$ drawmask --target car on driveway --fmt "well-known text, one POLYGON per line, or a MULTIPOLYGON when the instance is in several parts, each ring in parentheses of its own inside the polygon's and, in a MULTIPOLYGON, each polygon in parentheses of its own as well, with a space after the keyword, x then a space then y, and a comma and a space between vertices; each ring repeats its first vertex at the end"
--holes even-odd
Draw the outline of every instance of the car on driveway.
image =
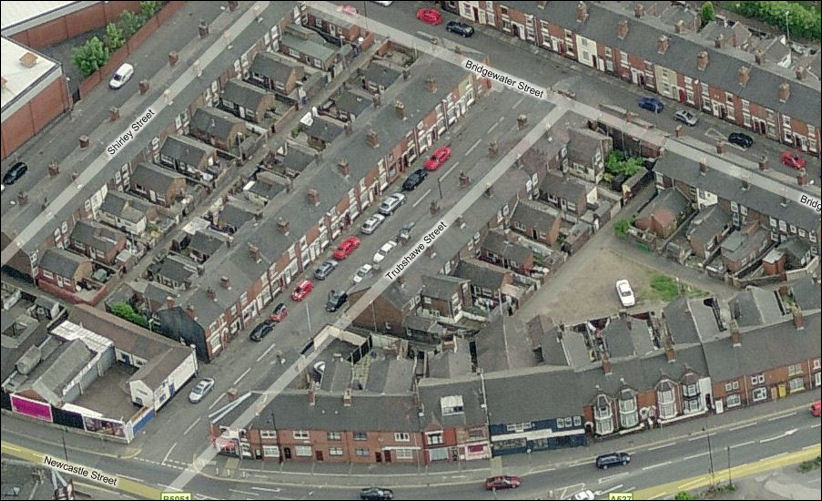
POLYGON ((362 224, 360 229, 361 233, 366 234, 372 234, 384 221, 386 217, 381 214, 375 214, 370 217, 362 224))
POLYGON ((446 30, 453 33, 460 35, 464 37, 471 37, 474 33, 474 28, 468 24, 457 21, 449 21, 446 25, 446 30))
POLYGON ((604 469, 617 465, 625 465, 629 463, 631 459, 629 454, 621 452, 619 453, 610 453, 601 455, 597 457, 595 463, 597 468, 604 469))
POLYGON ((328 295, 328 299, 326 305, 326 311, 331 312, 335 312, 347 301, 348 297, 347 293, 344 291, 337 292, 332 289, 328 295))
POLYGON ((437 25, 442 23, 442 14, 438 11, 434 9, 426 8, 422 8, 417 11, 416 15, 417 19, 422 21, 428 24, 437 25))
POLYGON ((806 160, 800 156, 796 153, 791 151, 784 151, 781 155, 781 160, 783 164, 789 167, 796 169, 800 169, 806 167, 806 160))
POLYGON ((636 299, 628 280, 623 279, 616 281, 616 289, 621 305, 626 308, 634 306, 636 303, 636 299))
POLYGON ((393 214, 396 209, 405 204, 406 200, 406 196, 401 193, 397 193, 390 195, 380 204, 378 212, 385 216, 389 216, 393 214))
POLYGON ((7 185, 12 185, 18 180, 27 172, 28 168, 27 164, 23 162, 16 162, 6 173, 2 179, 2 184, 7 185))
POLYGON ((373 257, 373 263, 378 264, 383 261, 392 250, 397 247, 398 244, 393 240, 389 240, 389 241, 385 243, 373 257))
POLYGON ((444 146, 437 149, 432 155, 425 163, 425 169, 428 171, 434 171, 438 169, 442 164, 450 158, 452 152, 450 147, 444 146))
POLYGON ((409 175, 407 179, 403 182, 402 189, 405 191, 411 191, 415 189, 427 176, 427 171, 424 169, 418 169, 409 175))
POLYGON ((662 112, 664 108, 664 104, 658 99, 653 97, 642 97, 638 102, 639 107, 646 109, 653 112, 658 113, 662 112))
POLYGON ((274 309, 269 317, 272 321, 276 322, 280 322, 286 318, 288 313, 286 305, 283 303, 279 303, 274 309))
POLYGON ((485 480, 485 490, 493 490, 513 488, 518 488, 521 484, 521 478, 517 476, 505 475, 498 476, 490 477, 485 480))
POLYGON ((674 120, 684 123, 689 126, 694 126, 698 123, 698 119, 695 113, 688 110, 678 110, 674 115, 674 120))
POLYGON ((255 327, 250 334, 250 340, 252 341, 259 342, 273 330, 275 323, 272 319, 267 319, 255 327))
POLYGON ((189 394, 188 398, 191 403, 197 403, 201 401, 205 396, 208 393, 212 390, 215 383, 215 380, 212 378, 202 378, 194 387, 189 394))
POLYGON ((132 77, 134 73, 134 69, 132 65, 125 63, 119 67, 111 79, 109 83, 110 88, 115 89, 119 89, 132 77))
POLYGON ((386 500, 393 500, 393 492, 391 489, 376 487, 370 487, 361 489, 360 494, 360 500, 373 500, 377 501, 386 500))
POLYGON ((313 289, 313 285, 310 281, 306 280, 301 280, 297 285, 294 291, 292 292, 291 297, 294 301, 302 301, 313 289))
POLYGON ((746 149, 751 147, 753 144, 753 138, 752 138, 746 134, 738 132, 733 132, 728 137, 728 142, 739 146, 746 149))
POLYGON ((315 279, 319 280, 323 280, 329 276, 331 272, 335 269, 337 265, 337 261, 331 260, 326 260, 315 270, 314 275, 315 279))
POLYGON ((335 260, 343 260, 354 252, 358 248, 360 244, 360 240, 356 237, 351 236, 347 238, 341 242, 336 250, 334 251, 333 256, 335 260))
POLYGON ((353 277, 353 282, 356 284, 360 282, 364 279, 369 276, 373 268, 371 264, 364 264, 358 269, 353 277))

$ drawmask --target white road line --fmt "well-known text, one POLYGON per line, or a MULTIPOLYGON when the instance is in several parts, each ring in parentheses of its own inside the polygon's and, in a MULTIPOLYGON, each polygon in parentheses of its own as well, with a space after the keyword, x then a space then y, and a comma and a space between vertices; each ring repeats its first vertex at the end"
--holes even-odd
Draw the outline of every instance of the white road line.
POLYGON ((499 122, 496 122, 489 128, 487 132, 490 134, 499 124, 499 122))
POLYGON ((811 429, 816 428, 822 426, 822 423, 818 423, 810 426, 811 429))
POLYGON ((498 120, 499 123, 503 122, 505 120, 505 116, 503 116, 505 115, 501 116, 498 120))
POLYGON ((662 493, 652 497, 647 498, 650 500, 657 499, 667 495, 667 493, 662 493))
POLYGON ((223 393, 208 407, 209 410, 216 406, 221 399, 225 396, 225 393, 223 393))
POLYGON ((708 452, 702 452, 704 453, 694 454, 696 455, 687 456, 683 458, 682 459, 686 461, 692 459, 698 458, 703 456, 708 455, 708 452))
POLYGON ((190 432, 193 427, 201 420, 201 417, 199 417, 199 418, 190 424, 184 432, 183 435, 185 435, 190 432))
POLYGON ((252 492, 239 490, 233 489, 228 489, 229 491, 242 494, 248 495, 259 496, 259 493, 252 492))
POLYGON ((420 198, 420 199, 413 203, 411 207, 415 207, 420 204, 423 200, 431 191, 431 189, 428 189, 420 198))
POLYGON ((166 489, 175 490, 173 491, 181 492, 181 489, 178 488, 170 485, 159 483, 155 484, 166 489))
POLYGON ((754 426, 758 423, 757 422, 754 422, 750 423, 731 428, 730 427, 729 431, 735 431, 749 427, 754 426))
POLYGON ((466 157, 481 143, 481 139, 477 139, 477 141, 466 151, 465 155, 466 157))
POLYGON ((173 451, 177 444, 177 442, 175 442, 170 448, 161 463, 163 465, 165 465, 165 463, 168 459, 172 451, 173 451))
POLYGON ((613 480, 617 478, 625 476, 629 474, 628 472, 623 472, 625 473, 621 473, 608 476, 598 479, 598 481, 600 484, 608 482, 613 480))
POLYGON ((16 451, 20 451, 23 450, 19 448, 11 445, 5 445, 5 448, 8 449, 16 451))
POLYGON ((652 451, 668 447, 675 445, 675 442, 671 443, 670 443, 653 447, 648 449, 648 451, 652 451))
POLYGON ((802 448, 802 450, 806 450, 816 448, 820 447, 819 446, 819 444, 811 444, 813 445, 809 445, 802 448))
POLYGON ((233 383, 235 385, 243 378, 246 376, 249 371, 250 373, 250 367, 249 367, 236 379, 235 380, 233 383))
POLYGON ((526 96, 522 96, 513 106, 514 110, 515 109, 521 104, 525 97, 526 96))
POLYGON ((127 475, 121 474, 116 474, 120 477, 121 477, 137 482, 142 482, 141 480, 135 477, 127 475))
POLYGON ((567 466, 566 468, 570 468, 590 464, 590 462, 580 462, 578 463, 574 463, 567 466))
POLYGON ((738 444, 731 445, 730 448, 738 448, 743 447, 754 444, 757 442, 755 441, 749 441, 745 442, 738 444))
POLYGON ((598 493, 600 496, 604 494, 606 494, 610 492, 618 489, 622 487, 623 487, 624 484, 618 484, 618 485, 611 487, 605 490, 599 491, 599 493, 598 493))
POLYGON ((787 417, 793 416, 797 414, 797 412, 793 412, 791 413, 779 416, 776 416, 768 419, 769 422, 781 419, 787 417))
POLYGON ((440 177, 440 181, 444 180, 445 177, 449 175, 452 170, 458 166, 460 162, 458 161, 457 161, 440 177))
POLYGON ((281 489, 279 488, 269 488, 255 487, 251 487, 251 489, 256 490, 264 491, 269 492, 281 492, 281 489))
POLYGON ((762 458, 758 461, 765 461, 774 459, 788 454, 788 452, 786 451, 764 458, 762 458))
POLYGON ((654 465, 652 465, 645 467, 641 469, 644 471, 652 469, 669 465, 673 462, 671 461, 668 461, 654 465))
POLYGON ((770 438, 758 440, 760 444, 765 443, 783 438, 786 436, 783 434, 781 434, 770 438))
POLYGON ((273 344, 263 352, 256 360, 258 362, 262 360, 271 350, 275 348, 276 344, 273 344))
POLYGON ((705 436, 697 436, 695 437, 689 438, 687 441, 689 442, 697 440, 705 439, 705 436))

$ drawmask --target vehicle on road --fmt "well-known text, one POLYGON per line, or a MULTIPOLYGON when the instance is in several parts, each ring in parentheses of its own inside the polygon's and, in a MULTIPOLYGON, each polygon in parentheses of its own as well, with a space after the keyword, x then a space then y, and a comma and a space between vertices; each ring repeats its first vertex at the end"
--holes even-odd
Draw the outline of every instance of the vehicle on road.
POLYGON ((364 264, 358 269, 353 277, 353 282, 356 284, 360 282, 364 279, 369 276, 373 268, 371 264, 364 264))
POLYGON ((315 270, 314 275, 315 279, 319 280, 323 280, 329 276, 331 272, 335 269, 337 265, 337 261, 331 260, 326 260, 315 270))
POLYGON ((595 494, 590 490, 581 490, 572 495, 569 499, 577 501, 590 500, 595 500, 595 494))
POLYGON ((622 306, 627 308, 636 305, 636 299, 629 282, 625 279, 621 279, 616 282, 616 288, 619 299, 622 306))
POLYGON ((781 160, 783 164, 789 167, 796 169, 800 169, 806 167, 806 160, 794 152, 790 151, 784 151, 781 155, 781 160))
POLYGON ((389 240, 389 241, 385 243, 373 257, 373 263, 378 264, 383 261, 392 250, 397 247, 398 244, 393 240, 389 240))
POLYGON ((389 7, 393 2, 394 1, 380 1, 372 0, 374 4, 375 3, 385 7, 389 7))
POLYGON ((333 256, 335 260, 343 260, 354 252, 358 248, 360 244, 360 240, 356 237, 351 236, 347 238, 341 242, 336 250, 334 251, 333 256))
POLYGON ((639 107, 643 108, 656 113, 660 113, 664 110, 664 105, 659 99, 652 97, 642 97, 638 102, 639 107))
POLYGON ((197 403, 201 401, 205 396, 208 393, 212 390, 215 383, 215 380, 212 378, 203 378, 194 387, 189 394, 188 398, 191 403, 197 403))
POLYGON ((378 212, 385 216, 389 216, 393 214, 393 212, 401 206, 405 204, 406 200, 406 196, 401 193, 396 193, 391 195, 390 195, 380 204, 378 212))
POLYGON ((595 461, 596 467, 602 469, 606 469, 612 466, 621 465, 625 465, 629 463, 631 458, 629 454, 621 452, 619 453, 610 453, 598 456, 595 461))
POLYGON ((413 191, 427 176, 427 171, 424 169, 418 169, 409 175, 407 179, 404 182, 402 186, 403 191, 413 191))
POLYGON ((27 164, 23 162, 16 162, 5 174, 2 179, 2 185, 12 185, 18 180, 27 172, 28 168, 27 164))
POLYGON ((674 115, 674 120, 684 123, 689 126, 693 126, 697 125, 698 121, 696 114, 690 111, 686 110, 678 110, 674 115))
POLYGON ((386 488, 374 487, 370 487, 361 489, 360 494, 360 500, 393 500, 393 490, 386 488))
POLYGON ((446 25, 446 30, 453 33, 460 35, 464 37, 471 37, 474 33, 474 28, 471 26, 465 23, 457 21, 449 21, 446 25))
POLYGON ((326 311, 331 312, 337 311, 341 306, 347 302, 348 296, 345 291, 336 292, 336 291, 332 289, 329 294, 326 306, 326 311))
POLYGON ((273 310, 269 318, 275 322, 280 322, 286 318, 288 314, 287 306, 283 303, 279 303, 273 310))
POLYGON ((381 214, 374 214, 366 220, 361 226, 360 231, 364 234, 372 234, 384 221, 386 217, 381 214))
POLYGON ((728 137, 728 142, 739 146, 746 149, 751 147, 753 144, 753 138, 752 138, 746 134, 738 132, 733 132, 728 137))
POLYGON ((452 152, 451 148, 447 146, 444 146, 437 149, 432 155, 425 163, 425 169, 428 171, 434 171, 438 169, 442 164, 450 158, 452 152))
POLYGON ((292 292, 291 297, 294 301, 302 301, 313 289, 313 285, 310 281, 306 280, 301 280, 297 285, 294 291, 292 292))
POLYGON ((416 223, 414 221, 410 221, 401 227, 397 235, 397 239, 396 239, 398 243, 406 243, 410 240, 412 231, 416 223))
POLYGON ((518 488, 521 484, 521 478, 517 476, 505 475, 486 478, 485 483, 485 490, 493 490, 513 488, 518 488))
POLYGON ((267 319, 255 327, 250 334, 250 340, 252 341, 259 342, 273 330, 275 323, 272 319, 267 319))
POLYGON ((810 411, 812 415, 813 416, 818 417, 822 416, 822 401, 816 401, 811 404, 810 411))
POLYGON ((422 21, 428 24, 437 25, 442 23, 442 14, 438 11, 434 9, 426 8, 422 8, 417 11, 416 15, 417 19, 422 21))
POLYGON ((109 83, 110 88, 115 89, 119 89, 133 76, 134 72, 134 67, 127 63, 125 63, 119 67, 112 77, 109 83))

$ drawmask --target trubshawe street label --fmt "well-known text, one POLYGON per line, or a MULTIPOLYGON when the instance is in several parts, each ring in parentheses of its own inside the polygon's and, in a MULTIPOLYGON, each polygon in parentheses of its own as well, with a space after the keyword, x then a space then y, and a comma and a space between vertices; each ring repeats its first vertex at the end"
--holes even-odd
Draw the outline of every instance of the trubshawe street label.
POLYGON ((148 108, 146 112, 130 124, 128 129, 123 133, 114 141, 107 146, 106 151, 107 154, 110 159, 117 155, 125 146, 127 144, 134 139, 139 132, 156 116, 156 112, 152 108, 148 108))
POLYGON ((47 455, 43 456, 43 464, 53 469, 85 478, 110 486, 117 487, 118 478, 109 475, 97 470, 87 468, 84 466, 63 461, 57 460, 47 455))
POLYGON ((403 271, 415 261, 427 248, 431 246, 438 237, 445 232, 447 225, 444 221, 440 221, 434 229, 427 233, 419 243, 410 251, 390 270, 385 273, 385 277, 391 280, 401 275, 403 271))

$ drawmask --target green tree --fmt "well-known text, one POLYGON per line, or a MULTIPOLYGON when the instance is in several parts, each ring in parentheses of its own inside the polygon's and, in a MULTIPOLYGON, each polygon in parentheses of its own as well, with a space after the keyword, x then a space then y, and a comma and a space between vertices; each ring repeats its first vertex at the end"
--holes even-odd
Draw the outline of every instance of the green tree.
POLYGON ((126 10, 121 13, 119 22, 125 39, 129 39, 142 27, 143 23, 142 15, 126 10))
POLYGON ((72 61, 80 70, 84 77, 91 75, 100 68, 105 65, 109 58, 109 50, 98 37, 94 36, 83 45, 72 49, 72 61))
POLYGON ((631 219, 627 218, 621 218, 615 222, 614 227, 615 232, 619 237, 624 238, 627 234, 628 230, 632 223, 631 219))
POLYGON ((607 172, 614 175, 624 174, 626 177, 630 177, 637 173, 643 166, 643 162, 641 158, 637 157, 627 157, 621 150, 613 150, 607 158, 605 167, 607 172))
POLYGON ((704 26, 715 18, 715 10, 713 5, 711 1, 705 1, 702 5, 701 11, 702 15, 702 25, 704 26))
POLYGON ((133 307, 129 304, 125 302, 119 302, 112 305, 111 309, 112 313, 128 321, 149 329, 149 324, 146 317, 134 311, 133 307))
POLYGON ((141 11, 147 20, 148 19, 154 16, 163 6, 163 2, 159 1, 141 1, 140 4, 141 11))
POLYGON ((112 52, 115 51, 124 45, 125 41, 123 34, 123 30, 113 23, 109 23, 106 27, 105 42, 106 45, 112 52))

